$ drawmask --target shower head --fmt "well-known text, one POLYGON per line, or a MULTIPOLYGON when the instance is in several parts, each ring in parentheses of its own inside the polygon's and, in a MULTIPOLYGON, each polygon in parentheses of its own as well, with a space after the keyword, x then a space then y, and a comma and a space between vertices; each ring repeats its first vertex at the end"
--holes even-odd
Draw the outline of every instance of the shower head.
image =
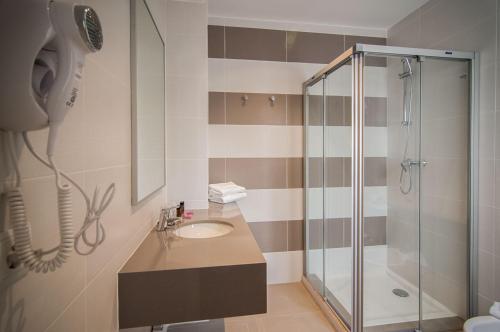
POLYGON ((403 73, 398 74, 399 78, 402 79, 406 78, 407 77, 411 77, 413 74, 410 61, 411 61, 409 58, 405 57, 401 59, 401 61, 403 64, 403 73))

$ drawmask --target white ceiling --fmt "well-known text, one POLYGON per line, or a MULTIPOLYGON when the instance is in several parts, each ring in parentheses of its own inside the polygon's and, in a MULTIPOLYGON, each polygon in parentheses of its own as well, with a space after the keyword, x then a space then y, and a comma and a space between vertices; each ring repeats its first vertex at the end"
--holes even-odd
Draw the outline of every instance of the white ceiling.
POLYGON ((257 20, 280 21, 325 25, 358 27, 380 29, 387 29, 429 0, 208 0, 208 11, 209 17, 218 17, 239 18, 257 20))

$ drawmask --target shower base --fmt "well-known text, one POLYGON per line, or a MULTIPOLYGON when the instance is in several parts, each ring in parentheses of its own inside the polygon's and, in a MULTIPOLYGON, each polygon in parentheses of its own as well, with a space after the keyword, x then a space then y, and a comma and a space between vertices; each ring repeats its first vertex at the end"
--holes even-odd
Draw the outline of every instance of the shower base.
MULTIPOLYGON (((419 317, 419 301, 417 288, 394 275, 387 268, 387 245, 365 247, 364 310, 364 327, 371 327, 383 325, 387 326, 392 325, 396 326, 401 324, 410 325, 418 321, 419 317), (393 289, 402 289, 408 293, 408 297, 401 297, 394 294, 393 289)), ((332 248, 326 250, 325 256, 326 274, 325 292, 329 301, 341 313, 350 314, 351 304, 351 269, 350 260, 352 248, 332 248), (332 262, 329 266, 328 262, 332 262)), ((428 295, 424 293, 422 306, 424 313, 425 321, 462 321, 458 316, 442 304, 428 295)), ((322 266, 322 250, 309 250, 310 266, 322 266)), ((308 277, 311 283, 317 286, 320 281, 317 276, 321 274, 309 269, 310 273, 308 277)))

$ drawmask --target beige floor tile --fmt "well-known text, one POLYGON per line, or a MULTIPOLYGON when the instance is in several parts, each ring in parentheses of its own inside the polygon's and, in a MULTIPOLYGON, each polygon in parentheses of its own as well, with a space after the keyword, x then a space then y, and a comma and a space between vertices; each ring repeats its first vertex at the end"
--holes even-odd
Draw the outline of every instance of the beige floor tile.
POLYGON ((301 283, 295 283, 291 284, 270 285, 268 288, 268 312, 265 314, 227 318, 225 320, 225 324, 226 332, 312 332, 330 332, 335 331, 321 312, 307 291, 301 283))
POLYGON ((293 283, 291 284, 286 284, 270 285, 268 288, 268 314, 274 315, 277 314, 293 314, 305 312, 316 311, 319 309, 307 291, 301 283, 293 283))
POLYGON ((259 332, 263 331, 261 324, 259 320, 260 317, 266 315, 253 315, 251 316, 246 316, 230 318, 225 318, 225 332, 259 332))

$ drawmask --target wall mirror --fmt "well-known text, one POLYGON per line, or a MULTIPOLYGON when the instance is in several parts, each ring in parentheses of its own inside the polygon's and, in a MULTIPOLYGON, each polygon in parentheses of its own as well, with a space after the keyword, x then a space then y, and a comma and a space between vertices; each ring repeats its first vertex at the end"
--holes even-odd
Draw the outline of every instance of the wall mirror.
POLYGON ((165 185, 165 85, 165 45, 146 0, 131 0, 131 72, 132 106, 132 204, 136 204, 165 185))

